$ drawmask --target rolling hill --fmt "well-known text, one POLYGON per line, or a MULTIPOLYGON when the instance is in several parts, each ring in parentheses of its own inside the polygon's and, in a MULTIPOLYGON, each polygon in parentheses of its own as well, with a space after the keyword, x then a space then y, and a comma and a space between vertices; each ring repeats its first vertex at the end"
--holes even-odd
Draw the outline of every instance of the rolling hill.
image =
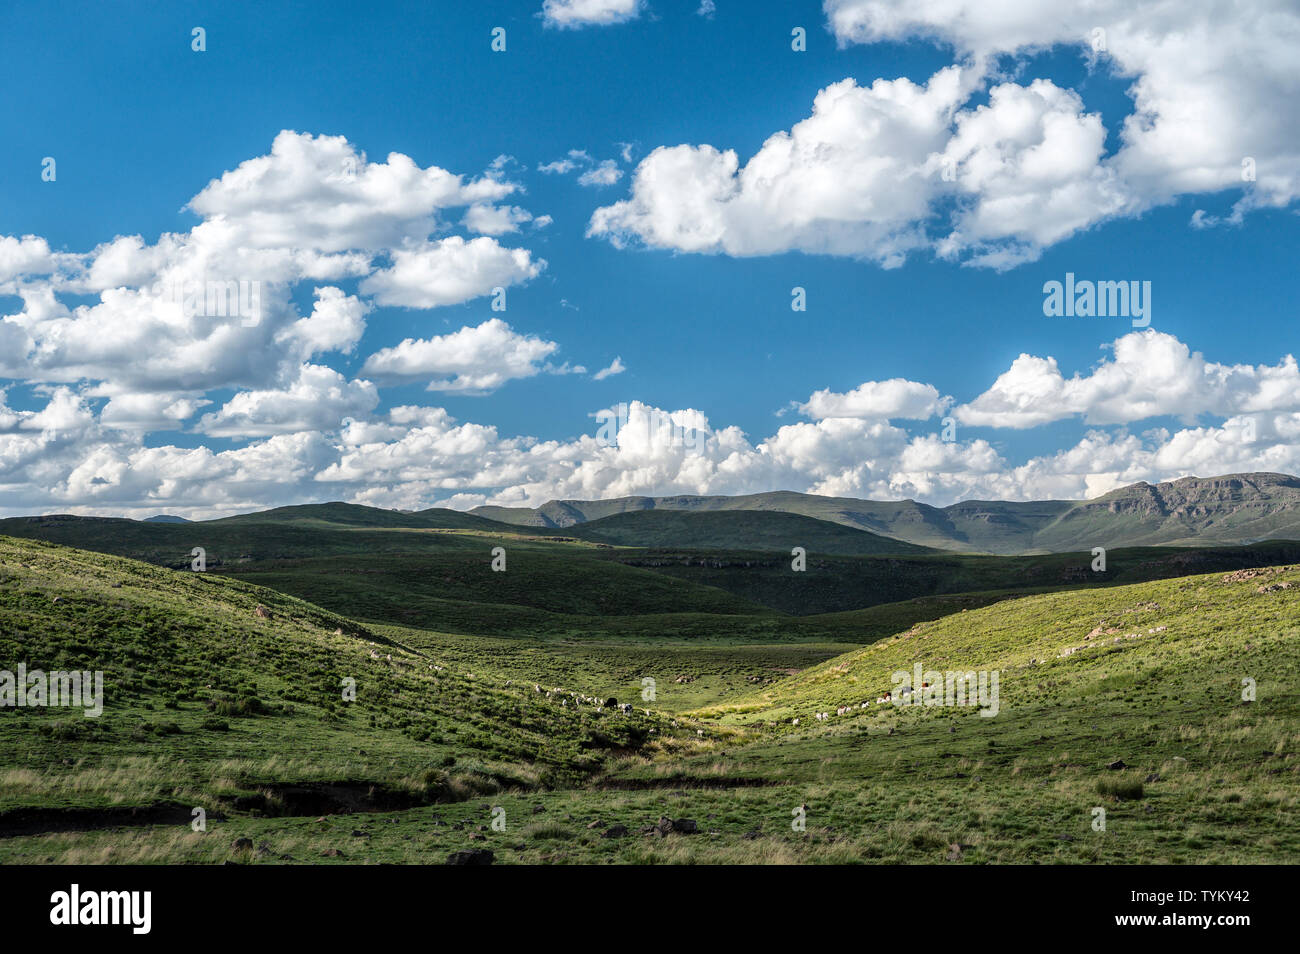
POLYGON ((636 617, 674 617, 668 628, 680 634, 771 632, 779 620, 807 616, 809 623, 788 628, 805 636, 862 642, 880 635, 874 627, 856 636, 838 624, 818 634, 811 618, 891 604, 969 593, 1046 590, 1104 585, 1300 560, 1300 544, 1272 540, 1246 547, 1142 548, 1110 550, 1105 572, 1091 572, 1089 551, 1000 557, 929 550, 845 526, 785 512, 702 512, 648 511, 603 518, 567 530, 533 530, 447 510, 408 514, 344 504, 284 508, 216 520, 179 524, 61 515, 0 520, 0 533, 124 556, 175 569, 190 569, 194 547, 204 548, 207 570, 271 587, 356 619, 451 633, 523 637, 627 633, 636 617), (499 546, 508 552, 508 572, 491 571, 492 551, 499 546), (808 550, 806 571, 792 570, 791 546, 808 550), (686 546, 640 545, 685 540, 686 546))
MULTIPOLYGON (((51 515, 0 519, 0 535, 32 538, 134 558, 177 568, 190 566, 192 548, 203 547, 209 568, 275 559, 287 559, 355 553, 414 552, 425 550, 468 550, 481 548, 480 534, 518 540, 523 532, 519 528, 457 511, 439 509, 412 514, 341 503, 288 507, 204 521, 174 523, 72 515, 51 515)), ((527 536, 555 536, 554 530, 529 531, 527 536)))
POLYGON ((858 529, 793 513, 774 511, 685 511, 651 510, 610 515, 571 527, 568 532, 575 538, 619 546, 645 548, 664 547, 680 549, 773 551, 789 554, 793 546, 802 546, 808 553, 851 555, 920 555, 937 551, 858 529))
POLYGON ((133 807, 150 809, 181 796, 214 812, 234 808, 240 795, 253 805, 269 790, 331 782, 391 791, 396 802, 436 801, 457 791, 493 791, 507 783, 529 787, 579 778, 598 767, 606 750, 630 751, 647 742, 651 727, 663 738, 673 735, 671 726, 640 714, 617 721, 539 700, 530 687, 492 681, 441 658, 436 648, 412 649, 345 617, 275 591, 210 574, 190 573, 44 543, 0 537, 0 669, 101 671, 104 691, 102 717, 85 718, 80 708, 0 708, 0 747, 6 754, 0 781, 0 834, 36 809, 133 807), (347 679, 354 683, 355 700, 345 699, 347 679))
POLYGON ((443 508, 437 508, 416 512, 389 510, 341 502, 288 506, 201 522, 206 525, 219 526, 274 523, 279 524, 301 524, 326 527, 347 527, 377 529, 407 528, 412 529, 476 530, 486 532, 500 532, 506 529, 502 523, 464 512, 443 508))
POLYGON ((879 705, 874 701, 891 689, 891 674, 922 664, 924 670, 1001 671, 1001 703, 1008 708, 1051 705, 1064 700, 1101 699, 1110 691, 1120 698, 1162 701, 1151 711, 1167 709, 1170 715, 1205 692, 1225 692, 1224 709, 1239 701, 1240 676, 1253 674, 1271 703, 1260 710, 1300 712, 1300 602, 1300 565, 1283 565, 1181 577, 1129 585, 1029 595, 914 625, 890 637, 807 670, 780 683, 699 714, 716 718, 728 713, 743 713, 743 719, 778 720, 812 710, 854 705, 853 718, 898 713, 954 716, 952 709, 879 705), (1177 694, 1159 696, 1177 685, 1177 694))

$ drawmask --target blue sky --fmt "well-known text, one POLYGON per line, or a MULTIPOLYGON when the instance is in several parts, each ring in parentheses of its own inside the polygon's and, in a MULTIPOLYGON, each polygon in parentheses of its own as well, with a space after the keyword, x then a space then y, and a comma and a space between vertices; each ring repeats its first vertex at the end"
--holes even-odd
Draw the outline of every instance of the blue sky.
MULTIPOLYGON (((587 0, 519 3, 14 4, 0 12, 0 113, 9 147, 0 153, 0 235, 15 242, 11 268, 0 250, 0 314, 12 330, 0 374, 0 512, 211 513, 336 497, 402 508, 660 492, 736 492, 783 489, 948 502, 970 496, 1082 496, 1138 479, 1294 467, 1300 389, 1284 360, 1294 349, 1296 105, 1277 91, 1297 77, 1272 48, 1296 34, 1294 16, 1262 32, 1190 3, 1185 26, 1169 26, 1145 3, 1057 16, 1048 4, 955 27, 930 5, 841 0, 818 3, 683 3, 587 0), (530 267, 506 279, 508 308, 494 313, 488 284, 435 307, 401 307, 366 283, 402 247, 476 235, 462 220, 468 200, 379 243, 344 245, 369 261, 343 275, 279 275, 288 302, 256 331, 224 340, 226 374, 212 370, 212 323, 189 328, 160 349, 197 362, 193 382, 135 373, 139 353, 78 355, 68 330, 80 320, 86 341, 140 332, 87 274, 102 243, 139 234, 145 259, 164 233, 189 234, 206 216, 184 207, 211 182, 259 156, 284 132, 343 139, 364 167, 400 153, 416 166, 510 185, 495 205, 529 217, 486 241, 527 256, 530 267), (637 444, 590 448, 596 410, 628 401, 706 421, 719 440, 706 449, 637 444), (1043 282, 1078 278, 1152 283, 1150 329, 1134 329, 1127 317, 1046 318, 1043 282), (526 339, 554 345, 546 355, 487 387, 426 390, 455 334, 497 319, 512 336, 466 357, 484 375, 526 339), (272 354, 275 331, 312 312, 315 288, 329 285, 364 309, 364 331, 333 348, 272 354), (711 148, 734 151, 742 170, 771 137, 809 119, 820 91, 854 86, 773 172, 716 186, 711 148), (961 91, 926 106, 866 92, 878 78, 938 91, 943 70, 961 72, 961 91), (280 406, 325 381, 352 389, 333 422, 280 406), (407 340, 432 341, 421 369, 397 376, 374 356, 407 340), (955 189, 917 185, 920 165, 954 156, 955 189), (387 429, 350 442, 338 436, 345 417, 387 429), (578 176, 611 161, 618 181, 584 186, 578 176), (446 410, 442 422, 390 415, 399 406, 446 410), (1060 382, 1036 365, 1012 368, 1019 355, 1055 360, 1060 382), (655 160, 656 148, 681 146, 688 169, 655 160), (920 445, 952 415, 957 440, 920 445), (1188 67, 1188 50, 1214 39, 1216 52, 1188 67), (716 239, 701 249, 688 232, 703 220, 716 239), (64 316, 33 306, 45 292, 70 310, 64 316), (1087 46, 1098 20, 1110 41, 1100 54, 1087 46), (569 173, 541 170, 581 149, 569 173), (192 412, 159 416, 159 406, 194 401, 192 412), (790 49, 794 26, 806 28, 807 51, 790 49), (793 287, 806 289, 807 311, 791 311, 793 287), (506 52, 490 49, 493 28, 506 29, 506 52), (106 405, 151 407, 131 420, 106 405), (1248 155, 1260 171, 1250 182, 1237 169, 1248 155), (192 28, 205 29, 206 50, 191 50, 192 28), (57 161, 55 182, 41 179, 45 156, 57 161), (817 391, 838 411, 809 407, 817 391), (596 379, 617 357, 627 370, 596 379), (690 205, 695 188, 723 190, 690 205), (228 356, 247 347, 248 370, 228 356)), ((281 226, 320 195, 262 195, 233 181, 209 202, 207 219, 280 203, 281 226)), ((271 242, 251 218, 216 255, 246 263, 271 242)), ((283 247, 315 248, 320 227, 308 215, 283 247)), ((116 276, 132 289, 161 274, 157 260, 116 276)), ((399 189, 368 222, 405 203, 399 189)))

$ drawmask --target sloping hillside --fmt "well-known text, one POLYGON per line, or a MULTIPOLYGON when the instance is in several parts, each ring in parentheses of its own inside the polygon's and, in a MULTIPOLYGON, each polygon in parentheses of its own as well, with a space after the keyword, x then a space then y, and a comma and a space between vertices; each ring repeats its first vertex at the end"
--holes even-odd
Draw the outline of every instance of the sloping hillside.
POLYGON ((208 574, 180 572, 124 559, 0 536, 0 670, 103 672, 103 713, 86 719, 81 708, 0 708, 0 748, 6 755, 0 778, 0 832, 37 810, 171 803, 176 799, 214 811, 239 810, 235 798, 260 807, 288 785, 372 786, 399 802, 446 800, 511 784, 525 787, 578 779, 598 768, 609 749, 627 752, 672 734, 671 728, 639 712, 628 716, 545 700, 524 685, 476 678, 470 668, 442 660, 434 645, 410 650, 336 614, 277 592, 208 574))
POLYGON ((809 555, 806 572, 792 572, 789 555, 738 551, 702 554, 698 551, 665 549, 613 551, 606 558, 687 581, 721 589, 752 602, 797 615, 841 612, 863 607, 930 596, 998 590, 1056 589, 1103 586, 1182 576, 1196 572, 1227 571, 1300 560, 1300 542, 1268 541, 1245 547, 1144 548, 1109 550, 1105 570, 1093 572, 1090 551, 1029 556, 994 556, 951 553, 915 556, 865 556, 809 555))
POLYGON ((194 547, 204 548, 208 572, 232 575, 314 602, 351 618, 461 634, 522 636, 627 631, 623 621, 639 615, 708 614, 728 632, 738 632, 718 615, 751 618, 766 614, 819 615, 920 598, 965 592, 1095 586, 1300 560, 1300 544, 1272 540, 1249 547, 1214 547, 1111 549, 1104 572, 1092 572, 1089 551, 1006 557, 925 551, 843 526, 785 513, 743 511, 708 513, 645 511, 542 534, 496 523, 489 530, 400 525, 426 518, 341 504, 315 508, 289 508, 221 520, 176 525, 69 515, 0 520, 0 532, 129 557, 176 569, 189 569, 194 547), (617 547, 581 536, 604 537, 614 540, 690 539, 694 547, 617 547), (808 550, 806 572, 793 572, 790 549, 797 544, 808 550), (508 572, 492 571, 492 552, 499 546, 507 551, 508 572), (724 538, 752 543, 766 549, 721 548, 724 538), (885 553, 854 555, 860 550, 879 546, 885 553))
POLYGON ((602 626, 619 618, 647 614, 685 613, 726 614, 746 617, 769 614, 764 604, 719 588, 616 562, 575 547, 510 547, 506 572, 492 572, 489 547, 480 544, 475 550, 433 551, 395 554, 353 553, 337 556, 263 561, 225 568, 220 571, 325 605, 358 619, 457 633, 536 635, 602 626))
MULTIPOLYGON (((1295 864, 1300 857, 1300 585, 1300 568, 1293 565, 1111 588, 1025 597, 927 623, 738 697, 696 711, 700 717, 751 729, 753 743, 684 757, 673 764, 676 779, 762 779, 761 788, 735 788, 704 804, 724 820, 713 844, 654 852, 655 860, 880 861, 895 863, 1295 864), (948 672, 976 672, 973 705, 896 705, 876 702, 886 690, 898 693, 895 672, 913 673, 919 663, 923 681, 946 682, 948 672), (990 689, 992 670, 999 676, 996 715, 980 716, 979 673, 990 689), (806 825, 806 834, 790 834, 792 814, 806 825)), ((663 776, 664 767, 629 765, 618 772, 628 790, 663 776)))
POLYGON ((1293 565, 1208 574, 1131 585, 1024 596, 912 626, 907 631, 822 664, 707 714, 732 714, 744 720, 783 720, 852 705, 848 719, 892 720, 918 713, 952 718, 967 713, 950 709, 876 703, 886 691, 898 692, 891 675, 921 665, 924 671, 1000 671, 1001 706, 1005 709, 1051 706, 1060 702, 1125 698, 1150 706, 1151 713, 1206 702, 1206 696, 1216 696, 1224 712, 1239 705, 1242 677, 1255 678, 1261 701, 1253 711, 1300 715, 1300 566, 1293 565))

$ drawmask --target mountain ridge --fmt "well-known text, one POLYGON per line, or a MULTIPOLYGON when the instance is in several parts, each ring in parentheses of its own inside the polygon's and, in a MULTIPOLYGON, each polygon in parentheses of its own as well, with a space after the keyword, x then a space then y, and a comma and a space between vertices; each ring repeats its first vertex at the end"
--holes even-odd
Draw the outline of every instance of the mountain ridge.
POLYGON ((920 546, 964 552, 1017 553, 1054 552, 1103 546, 1242 544, 1268 539, 1300 538, 1300 478, 1282 473, 1258 472, 1207 477, 1188 476, 1156 484, 1140 481, 1087 500, 1000 501, 966 500, 941 508, 911 500, 883 501, 814 495, 785 490, 737 496, 703 495, 634 496, 591 501, 569 499, 549 501, 537 508, 482 506, 468 512, 494 521, 543 530, 563 530, 618 514, 657 510, 701 512, 769 510, 800 514, 920 546))

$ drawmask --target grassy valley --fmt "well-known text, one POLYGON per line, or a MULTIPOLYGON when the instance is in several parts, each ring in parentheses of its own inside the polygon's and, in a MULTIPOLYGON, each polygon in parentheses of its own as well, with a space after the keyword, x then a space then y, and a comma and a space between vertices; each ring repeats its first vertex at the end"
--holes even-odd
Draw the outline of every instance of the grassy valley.
POLYGON ((549 647, 356 624, 309 604, 234 580, 169 570, 49 545, 9 540, 0 545, 5 659, 105 670, 107 705, 99 721, 71 712, 10 710, 0 724, 9 758, 0 788, 0 857, 7 861, 428 862, 461 850, 491 850, 501 862, 1043 862, 1295 861, 1300 854, 1294 782, 1300 738, 1299 569, 1284 567, 1021 597, 954 614, 784 675, 759 648, 711 661, 695 647, 643 644, 620 659, 608 643, 549 647), (1001 671, 1000 712, 984 719, 974 707, 898 707, 873 701, 917 661, 927 668, 1001 671), (626 686, 632 715, 551 691, 570 682, 626 686), (207 832, 191 831, 188 813, 200 805, 211 813, 207 832), (704 673, 726 666, 745 682, 724 687, 704 673), (649 673, 662 674, 652 703, 635 694, 649 673), (339 701, 338 682, 357 678, 357 702, 339 701), (1256 681, 1257 699, 1241 700, 1244 678, 1256 681), (1106 811, 1106 831, 1091 827, 1098 807, 1106 811), (687 821, 659 835, 660 818, 687 821), (821 722, 814 714, 854 706, 821 722))

